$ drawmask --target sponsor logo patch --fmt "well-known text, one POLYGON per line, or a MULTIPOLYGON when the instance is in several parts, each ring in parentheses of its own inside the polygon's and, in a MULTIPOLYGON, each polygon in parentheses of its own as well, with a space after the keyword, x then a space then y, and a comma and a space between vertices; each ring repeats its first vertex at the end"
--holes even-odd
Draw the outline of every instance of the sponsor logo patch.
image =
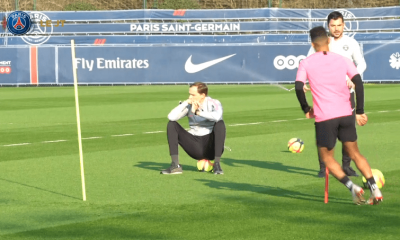
POLYGON ((185 64, 185 68, 186 72, 191 73, 195 73, 203 70, 221 62, 236 55, 237 54, 234 54, 227 56, 209 61, 203 63, 197 64, 193 64, 192 61, 192 55, 188 58, 185 64))
POLYGON ((400 53, 398 52, 396 52, 391 55, 389 60, 390 64, 391 67, 398 70, 400 69, 400 53))
POLYGON ((10 74, 11 72, 11 61, 0 61, 0 74, 10 74))
POLYGON ((33 23, 31 28, 29 32, 27 33, 31 35, 32 36, 23 36, 22 38, 27 44, 34 45, 39 45, 44 43, 48 41, 51 36, 53 32, 53 25, 48 26, 47 24, 40 24, 47 21, 51 19, 46 15, 40 12, 32 12, 30 16, 33 23))
POLYGON ((30 30, 31 26, 32 25, 30 15, 22 11, 16 11, 9 14, 6 21, 7 23, 7 28, 9 32, 15 35, 21 35, 25 34, 30 30))
POLYGON ((278 55, 280 56, 275 57, 273 64, 276 69, 281 70, 287 69, 292 70, 298 68, 301 61, 302 60, 306 58, 306 56, 302 55, 297 56, 291 55, 290 55, 286 57, 282 55, 278 55))

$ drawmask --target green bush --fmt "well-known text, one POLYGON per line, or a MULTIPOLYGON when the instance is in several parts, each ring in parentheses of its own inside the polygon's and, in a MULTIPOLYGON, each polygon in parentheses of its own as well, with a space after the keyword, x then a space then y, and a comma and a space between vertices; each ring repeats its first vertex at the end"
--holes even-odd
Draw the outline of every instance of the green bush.
POLYGON ((89 3, 83 2, 74 2, 65 6, 63 10, 66 11, 93 11, 98 10, 96 7, 89 3))
POLYGON ((201 7, 198 1, 199 0, 165 0, 161 1, 159 0, 159 2, 157 6, 158 9, 200 9, 201 7))

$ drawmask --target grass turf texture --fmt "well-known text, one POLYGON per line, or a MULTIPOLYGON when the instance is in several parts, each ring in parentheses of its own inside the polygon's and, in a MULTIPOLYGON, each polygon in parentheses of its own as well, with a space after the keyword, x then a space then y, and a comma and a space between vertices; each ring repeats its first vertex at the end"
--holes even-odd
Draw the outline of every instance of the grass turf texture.
MULTIPOLYGON (((366 127, 358 127, 360 149, 373 167, 382 171, 387 182, 383 190, 384 202, 377 206, 356 206, 352 204, 350 191, 330 176, 330 204, 324 204, 324 180, 316 177, 318 170, 313 120, 305 120, 294 93, 270 85, 222 85, 210 85, 210 96, 222 101, 227 132, 226 144, 232 151, 226 151, 222 157, 223 176, 197 172, 196 163, 180 149, 180 160, 185 174, 169 176, 159 174, 159 170, 169 167, 170 161, 165 130, 169 111, 188 96, 188 86, 79 87, 83 138, 97 137, 101 138, 83 140, 87 195, 87 202, 82 201, 73 88, 0 88, 0 135, 0 239, 7 239, 353 239, 357 236, 367 239, 397 239, 400 234, 400 192, 400 173, 398 140, 400 132, 400 85, 366 85, 366 110, 370 119, 366 127), (293 154, 287 151, 287 141, 293 137, 299 137, 306 143, 302 154, 293 154), (260 123, 255 125, 233 125, 246 123, 260 123), (21 143, 28 144, 20 146, 7 146, 21 143), (61 142, 46 141, 65 140, 61 142)), ((340 160, 340 142, 335 156, 340 160)), ((179 122, 188 128, 187 118, 179 122)), ((351 179, 361 185, 361 177, 351 179)))

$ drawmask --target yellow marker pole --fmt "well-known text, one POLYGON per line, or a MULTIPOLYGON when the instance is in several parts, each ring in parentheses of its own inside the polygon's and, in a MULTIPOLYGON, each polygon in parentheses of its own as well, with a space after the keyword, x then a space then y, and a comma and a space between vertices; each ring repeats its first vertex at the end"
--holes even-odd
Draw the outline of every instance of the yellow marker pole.
POLYGON ((85 186, 84 167, 83 161, 82 144, 81 132, 80 121, 79 100, 78 95, 78 89, 77 70, 77 66, 75 66, 75 47, 74 40, 71 40, 71 45, 72 61, 73 75, 74 81, 75 99, 76 107, 77 127, 78 136, 79 150, 80 161, 81 175, 82 187, 83 201, 86 201, 86 190, 85 186))

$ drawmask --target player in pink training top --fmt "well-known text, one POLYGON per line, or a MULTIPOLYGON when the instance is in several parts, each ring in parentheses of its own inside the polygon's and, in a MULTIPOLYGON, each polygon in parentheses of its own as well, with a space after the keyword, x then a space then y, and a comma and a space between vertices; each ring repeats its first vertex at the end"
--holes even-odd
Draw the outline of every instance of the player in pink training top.
MULTIPOLYGON (((344 34, 345 24, 344 16, 339 11, 333 11, 328 15, 327 20, 327 25, 329 29, 330 39, 329 50, 342 56, 346 57, 352 61, 356 64, 358 73, 362 76, 362 74, 365 70, 367 66, 359 45, 355 39, 344 34)), ((347 176, 359 176, 355 170, 351 166, 351 158, 347 154, 342 146, 342 167, 347 176)), ((355 110, 354 84, 347 77, 347 82, 351 95, 351 105, 353 109, 353 114, 356 114, 354 110, 355 110)), ((319 164, 320 170, 317 177, 325 177, 325 166, 320 156, 318 155, 319 164)), ((314 53, 315 53, 315 49, 311 46, 307 56, 309 56, 314 53)), ((305 84, 303 90, 307 91, 308 89, 305 84)))
POLYGON ((307 118, 315 118, 316 140, 319 153, 323 161, 331 174, 347 187, 352 192, 353 200, 356 204, 377 204, 383 200, 381 192, 377 186, 371 171, 370 165, 364 157, 360 154, 357 143, 357 135, 350 100, 350 95, 346 81, 346 74, 355 85, 356 99, 356 121, 361 126, 365 125, 368 120, 364 112, 364 91, 361 77, 358 73, 356 68, 350 60, 335 53, 329 52, 329 39, 324 28, 321 26, 310 29, 310 35, 313 46, 316 52, 300 62, 295 84, 296 94, 302 108, 307 118), (336 138, 342 142, 345 149, 358 168, 365 177, 371 192, 371 197, 366 202, 363 196, 364 192, 362 188, 353 183, 344 172, 340 165, 334 158, 334 149, 336 142, 336 138), (310 107, 307 102, 303 87, 308 78, 313 98, 313 107, 310 107))

